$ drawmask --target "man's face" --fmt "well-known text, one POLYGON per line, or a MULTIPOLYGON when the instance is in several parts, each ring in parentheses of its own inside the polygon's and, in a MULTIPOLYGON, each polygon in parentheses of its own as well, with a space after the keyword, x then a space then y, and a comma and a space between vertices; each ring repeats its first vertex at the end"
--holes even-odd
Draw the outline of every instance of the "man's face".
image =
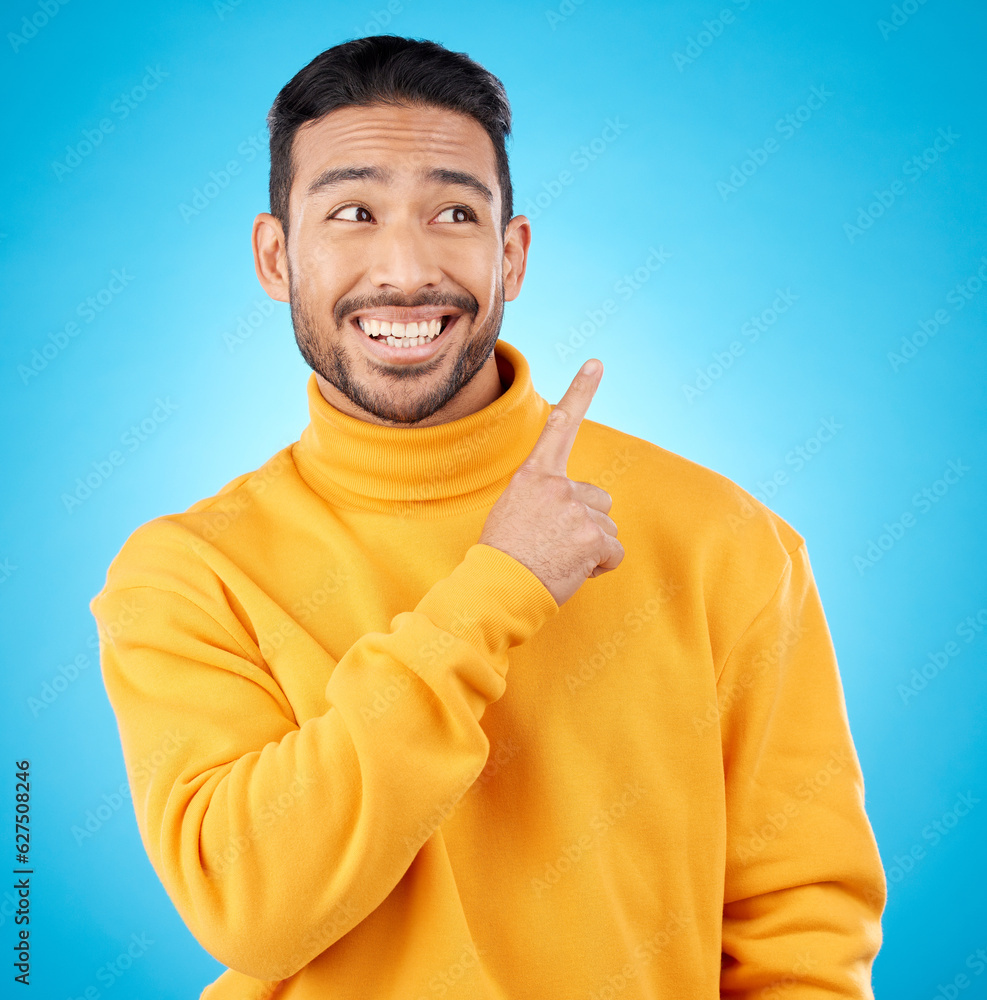
POLYGON ((376 105, 342 108, 299 129, 292 145, 295 173, 291 191, 288 246, 275 246, 271 216, 257 216, 267 229, 254 239, 260 277, 270 295, 283 300, 284 288, 261 273, 266 244, 268 262, 275 253, 287 278, 292 320, 298 345, 330 404, 364 420, 394 425, 441 423, 488 405, 502 392, 493 350, 500 330, 505 298, 514 299, 520 288, 531 227, 522 215, 513 219, 502 239, 499 189, 493 145, 482 127, 473 118, 435 107, 416 108, 376 105), (418 346, 403 346, 417 332, 418 346))

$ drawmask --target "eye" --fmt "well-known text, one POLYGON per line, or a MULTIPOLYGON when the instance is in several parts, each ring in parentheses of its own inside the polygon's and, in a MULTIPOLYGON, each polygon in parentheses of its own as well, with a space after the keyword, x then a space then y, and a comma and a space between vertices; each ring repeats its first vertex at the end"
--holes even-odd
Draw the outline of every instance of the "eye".
POLYGON ((340 219, 344 221, 361 222, 372 221, 372 214, 364 206, 358 205, 350 205, 344 206, 332 214, 327 218, 334 219, 340 219), (347 218, 342 215, 347 212, 352 213, 356 213, 357 218, 347 218), (363 212, 363 216, 359 215, 363 212))
POLYGON ((473 222, 477 221, 477 217, 473 211, 467 207, 462 205, 450 207, 444 210, 436 217, 439 219, 448 213, 460 213, 466 218, 458 219, 445 220, 447 221, 460 222, 473 222))

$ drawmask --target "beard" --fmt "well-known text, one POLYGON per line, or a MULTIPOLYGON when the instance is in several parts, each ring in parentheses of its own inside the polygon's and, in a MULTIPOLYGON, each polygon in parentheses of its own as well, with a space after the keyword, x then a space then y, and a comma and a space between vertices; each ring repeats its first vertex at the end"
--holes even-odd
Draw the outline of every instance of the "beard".
POLYGON ((290 317, 298 347, 308 366, 362 410, 384 422, 400 425, 411 425, 430 417, 449 403, 479 372, 493 353, 502 323, 504 307, 504 287, 501 279, 491 313, 484 323, 472 329, 480 305, 473 296, 423 292, 407 301, 366 297, 338 300, 331 317, 323 320, 306 306, 288 267, 290 317), (433 374, 447 364, 440 354, 419 364, 386 365, 360 355, 356 358, 347 345, 349 321, 345 317, 357 310, 386 306, 413 306, 446 305, 462 311, 457 323, 458 352, 448 373, 433 380, 433 374))

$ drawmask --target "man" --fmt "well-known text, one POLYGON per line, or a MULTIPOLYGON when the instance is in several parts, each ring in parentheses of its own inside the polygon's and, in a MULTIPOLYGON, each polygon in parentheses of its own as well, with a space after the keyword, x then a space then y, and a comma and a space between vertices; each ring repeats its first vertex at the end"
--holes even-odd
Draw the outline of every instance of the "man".
POLYGON ((228 968, 203 998, 559 998, 868 997, 887 886, 869 820, 834 653, 802 536, 726 478, 650 443, 583 418, 603 373, 591 358, 554 409, 536 393, 525 357, 498 337, 504 305, 521 291, 530 239, 529 220, 514 215, 505 147, 511 113, 501 83, 476 63, 433 43, 381 35, 326 50, 286 84, 271 109, 271 212, 257 215, 252 238, 258 277, 270 297, 289 302, 297 342, 313 373, 306 384, 311 421, 297 442, 188 510, 141 525, 114 560, 91 608, 101 627, 103 676, 116 713, 141 836, 155 869, 193 935, 228 968))

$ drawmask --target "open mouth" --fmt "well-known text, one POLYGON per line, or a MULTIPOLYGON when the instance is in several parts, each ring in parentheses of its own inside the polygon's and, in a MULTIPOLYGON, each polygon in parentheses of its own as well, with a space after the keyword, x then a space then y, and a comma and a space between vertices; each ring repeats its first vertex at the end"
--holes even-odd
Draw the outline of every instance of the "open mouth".
POLYGON ((356 318, 356 324, 367 338, 377 343, 395 348, 407 349, 427 345, 439 338, 459 316, 450 314, 432 320, 406 323, 382 321, 360 317, 356 318))

